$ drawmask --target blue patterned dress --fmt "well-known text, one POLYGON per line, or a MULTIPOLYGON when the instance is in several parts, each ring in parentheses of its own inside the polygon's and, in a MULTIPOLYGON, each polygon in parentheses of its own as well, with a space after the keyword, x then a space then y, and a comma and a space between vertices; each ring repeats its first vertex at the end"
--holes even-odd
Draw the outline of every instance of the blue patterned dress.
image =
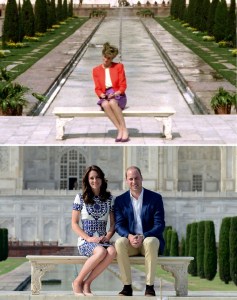
MULTIPOLYGON (((93 201, 94 199, 95 204, 85 204, 81 194, 77 194, 74 201, 73 206, 73 210, 81 211, 81 222, 83 231, 90 237, 95 236, 99 236, 106 235, 106 230, 109 214, 113 210, 114 206, 114 200, 112 196, 104 202, 100 200, 99 196, 94 196, 93 201)), ((90 257, 93 253, 93 250, 99 245, 98 243, 88 242, 79 236, 77 245, 80 255, 86 256, 90 257)))

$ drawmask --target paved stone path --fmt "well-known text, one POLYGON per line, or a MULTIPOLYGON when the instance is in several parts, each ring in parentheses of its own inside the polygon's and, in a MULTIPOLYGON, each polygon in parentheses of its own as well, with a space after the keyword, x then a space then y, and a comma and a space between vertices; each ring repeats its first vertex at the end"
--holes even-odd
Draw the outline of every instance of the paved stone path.
POLYGON ((28 262, 26 262, 24 263, 15 269, 6 274, 0 275, 0 292, 3 291, 11 291, 16 290, 23 284, 21 283, 28 282, 29 284, 30 268, 30 263, 28 262))

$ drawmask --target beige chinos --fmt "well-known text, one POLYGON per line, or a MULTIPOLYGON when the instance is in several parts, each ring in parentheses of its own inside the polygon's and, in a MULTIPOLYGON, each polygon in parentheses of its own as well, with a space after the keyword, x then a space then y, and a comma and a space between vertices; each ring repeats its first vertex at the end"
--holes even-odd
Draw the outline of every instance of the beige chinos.
POLYGON ((131 285, 132 283, 131 268, 130 263, 129 256, 135 256, 140 254, 145 257, 145 261, 146 285, 152 285, 154 284, 156 268, 157 264, 155 262, 157 258, 158 254, 159 246, 160 245, 159 240, 155 237, 149 237, 145 238, 141 247, 137 248, 132 247, 128 239, 124 237, 120 237, 115 241, 115 246, 117 253, 117 260, 121 275, 121 279, 124 285, 131 285))

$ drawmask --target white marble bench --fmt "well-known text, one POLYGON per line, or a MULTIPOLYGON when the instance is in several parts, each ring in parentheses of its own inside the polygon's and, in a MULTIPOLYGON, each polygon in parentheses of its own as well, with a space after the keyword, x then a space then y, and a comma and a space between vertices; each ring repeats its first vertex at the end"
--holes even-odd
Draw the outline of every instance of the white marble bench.
MULTIPOLYGON (((96 107, 56 107, 53 109, 53 113, 56 117, 56 139, 61 141, 64 137, 66 123, 76 117, 91 117, 89 118, 98 117, 106 117, 103 111, 96 107)), ((163 135, 166 139, 171 140, 172 138, 172 121, 171 117, 176 113, 172 108, 167 108, 163 107, 159 108, 154 106, 150 106, 148 107, 138 107, 135 109, 129 108, 131 107, 126 108, 123 112, 124 117, 154 117, 156 120, 161 121, 163 126, 162 131, 163 135)))
MULTIPOLYGON (((46 272, 51 270, 58 264, 82 264, 86 261, 87 257, 83 256, 64 256, 42 255, 27 255, 26 258, 30 261, 31 265, 31 289, 32 295, 36 295, 40 294, 41 286, 41 278, 46 272)), ((193 257, 158 257, 156 263, 161 265, 162 269, 172 273, 175 279, 175 284, 176 296, 187 296, 188 292, 188 273, 187 271, 190 261, 194 259, 193 257)), ((130 257, 131 264, 144 265, 144 257, 140 256, 136 256, 134 257, 130 257)), ((117 265, 117 261, 118 260, 114 259, 113 263, 117 265)))

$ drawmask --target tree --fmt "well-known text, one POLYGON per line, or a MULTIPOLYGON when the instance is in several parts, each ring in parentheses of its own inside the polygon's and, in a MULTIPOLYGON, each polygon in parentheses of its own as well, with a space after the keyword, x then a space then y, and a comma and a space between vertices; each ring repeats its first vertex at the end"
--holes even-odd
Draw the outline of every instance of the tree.
POLYGON ((196 0, 195 7, 195 11, 193 24, 195 28, 198 28, 196 29, 200 30, 201 19, 202 13, 202 5, 204 0, 200 0, 197 2, 196 0))
POLYGON ((2 37, 3 45, 7 42, 11 41, 17 43, 15 42, 19 42, 19 18, 16 0, 8 0, 6 5, 5 16, 4 20, 2 37))
POLYGON ((0 262, 3 261, 3 230, 4 229, 0 228, 0 262))
POLYGON ((167 234, 167 242, 166 249, 167 249, 166 252, 167 250, 166 255, 169 256, 170 256, 171 240, 172 236, 172 229, 168 229, 167 234))
POLYGON ((189 256, 189 243, 191 231, 191 224, 188 224, 186 228, 186 235, 185 250, 185 256, 189 256))
POLYGON ((56 13, 55 0, 47 0, 47 8, 48 16, 47 23, 47 27, 50 28, 55 24, 57 23, 56 13))
POLYGON ((172 230, 171 239, 170 254, 170 256, 179 256, 179 242, 178 235, 176 230, 172 230))
POLYGON ((226 38, 225 33, 226 33, 227 19, 228 14, 226 1, 225 0, 221 0, 218 4, 216 9, 215 18, 215 22, 213 30, 213 33, 216 40, 218 42, 225 39, 226 38))
POLYGON ((67 7, 67 0, 63 0, 63 6, 62 11, 63 15, 63 19, 66 19, 68 14, 67 7))
POLYGON ((4 228, 2 229, 3 235, 3 240, 2 255, 2 260, 6 260, 8 257, 8 229, 4 228))
POLYGON ((188 8, 188 23, 192 26, 194 26, 195 22, 194 23, 196 13, 197 1, 195 0, 190 0, 188 8))
POLYGON ((205 278, 209 280, 213 280, 214 279, 217 272, 217 253, 215 235, 215 231, 214 222, 212 221, 206 221, 205 224, 204 248, 204 270, 205 278))
POLYGON ((20 0, 19 0, 18 4, 18 8, 19 22, 19 42, 22 42, 25 34, 24 35, 23 22, 22 9, 21 5, 20 0))
POLYGON ((230 272, 230 253, 229 242, 230 230, 231 218, 227 217, 222 220, 222 221, 220 229, 219 240, 218 256, 219 258, 219 273, 220 279, 226 283, 227 284, 231 281, 230 272))
POLYGON ((170 15, 173 17, 174 16, 174 12, 175 0, 173 0, 172 2, 171 0, 170 11, 170 15))
POLYGON ((216 8, 219 2, 219 0, 212 0, 211 4, 210 5, 209 13, 208 13, 207 30, 209 35, 213 35, 213 31, 215 22, 215 16, 216 8))
POLYGON ((186 7, 186 0, 180 0, 178 4, 178 17, 180 20, 184 20, 185 11, 186 7))
POLYGON ((179 255, 181 256, 185 256, 185 239, 186 238, 182 237, 180 245, 180 251, 179 255))
POLYGON ((209 14, 210 4, 210 0, 203 0, 202 5, 201 12, 201 16, 200 20, 199 29, 203 32, 207 30, 208 14, 209 14))
POLYGON ((188 267, 188 272, 193 276, 197 276, 197 223, 195 222, 191 224, 191 230, 189 242, 189 256, 195 257, 193 258, 195 259, 191 261, 188 267))
POLYGON ((176 19, 179 18, 179 0, 175 0, 174 9, 174 16, 176 19))
POLYGON ((188 15, 188 7, 186 5, 184 12, 183 19, 187 24, 189 22, 188 15))
POLYGON ((167 237, 168 230, 172 230, 172 227, 170 226, 166 226, 163 234, 165 242, 165 246, 164 253, 165 256, 169 256, 169 249, 167 247, 168 244, 167 237))
POLYGON ((70 0, 68 7, 68 17, 73 17, 73 0, 70 0))
POLYGON ((63 11, 62 4, 62 0, 58 0, 56 12, 57 20, 59 22, 63 20, 63 11))
POLYGON ((22 8, 22 21, 24 34, 28 36, 34 36, 35 34, 35 19, 32 5, 30 0, 24 0, 22 8))
POLYGON ((230 230, 229 240, 230 252, 230 273, 232 281, 237 285, 237 254, 236 256, 237 250, 237 215, 236 217, 232 217, 231 221, 230 230))
POLYGON ((43 33, 47 31, 47 5, 46 0, 36 0, 35 5, 35 31, 43 33))
POLYGON ((204 273, 204 245, 205 227, 205 221, 202 221, 198 223, 197 232, 197 275, 201 278, 205 278, 204 273))
POLYGON ((226 32, 226 38, 227 40, 232 42, 233 43, 233 47, 236 47, 236 14, 235 12, 236 2, 235 0, 231 0, 230 6, 229 8, 227 21, 226 32))

